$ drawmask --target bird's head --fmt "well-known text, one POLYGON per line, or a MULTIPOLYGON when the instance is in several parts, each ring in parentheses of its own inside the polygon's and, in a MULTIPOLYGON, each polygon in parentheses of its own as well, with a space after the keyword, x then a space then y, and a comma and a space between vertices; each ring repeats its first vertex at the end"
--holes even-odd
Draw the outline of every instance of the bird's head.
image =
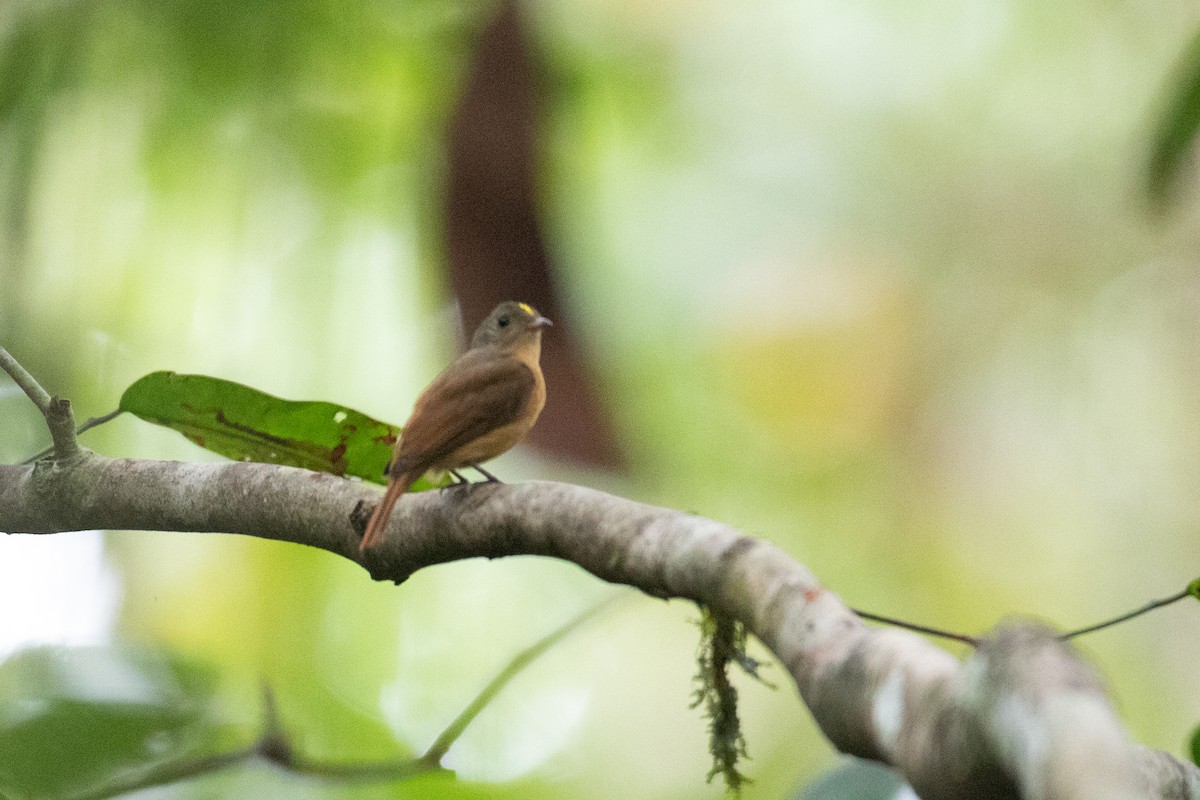
POLYGON ((540 315, 534 308, 524 302, 508 301, 498 305, 476 330, 471 343, 472 348, 486 346, 514 347, 530 341, 540 341, 542 328, 552 325, 550 320, 540 315))

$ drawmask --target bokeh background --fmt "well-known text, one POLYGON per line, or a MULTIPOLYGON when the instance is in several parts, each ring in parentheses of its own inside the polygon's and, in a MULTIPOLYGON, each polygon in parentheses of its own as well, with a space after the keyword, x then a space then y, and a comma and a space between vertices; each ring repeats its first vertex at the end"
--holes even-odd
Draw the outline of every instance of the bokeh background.
MULTIPOLYGON (((1144 189, 1149 145, 1200 12, 1188 2, 767 0, 730 4, 561 0, 514 6, 446 0, 330 2, 198 0, 12 0, 0 8, 0 342, 83 418, 110 411, 131 381, 159 368, 216 375, 294 399, 330 399, 396 423, 492 302, 517 296, 550 312, 550 407, 532 443, 495 464, 505 479, 566 479, 716 518, 781 545, 856 607, 972 633, 1017 613, 1076 628, 1176 591, 1197 575, 1200 534, 1200 224, 1193 191, 1155 207, 1144 189)), ((230 536, 84 532, 0 539, 1 752, 20 755, 15 699, 58 697, 205 706, 210 728, 173 728, 144 753, 148 762, 254 735, 260 678, 275 688, 284 721, 306 756, 335 761, 417 753, 521 649, 614 590, 569 565, 542 559, 466 562, 423 571, 401 587, 374 584, 355 565, 303 548, 230 536)), ((535 662, 475 723, 447 759, 460 778, 348 787, 247 766, 143 794, 147 797, 711 798, 703 718, 689 706, 697 634, 692 606, 633 597, 535 662)), ((1178 754, 1200 716, 1198 610, 1183 603, 1083 641, 1137 740, 1178 754)), ((838 761, 777 668, 774 690, 741 680, 751 798, 794 797, 838 761)), ((170 432, 124 417, 86 435, 85 444, 111 456, 196 459, 212 457, 170 432)), ((17 462, 48 444, 40 419, 12 384, 0 384, 0 461, 17 462)), ((79 742, 38 742, 49 775, 110 735, 81 716, 79 742)))

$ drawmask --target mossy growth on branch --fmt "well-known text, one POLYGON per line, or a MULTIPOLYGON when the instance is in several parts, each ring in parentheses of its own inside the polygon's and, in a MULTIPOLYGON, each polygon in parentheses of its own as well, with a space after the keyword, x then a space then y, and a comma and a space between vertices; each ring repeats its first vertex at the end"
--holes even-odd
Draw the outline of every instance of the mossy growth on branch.
POLYGON ((742 786, 751 780, 739 770, 739 760, 749 758, 737 708, 738 692, 729 677, 729 665, 734 662, 748 675, 770 687, 759 673, 761 663, 746 653, 747 633, 743 624, 737 620, 716 614, 706 606, 700 606, 701 616, 698 622, 702 636, 697 651, 698 670, 694 680, 697 685, 693 693, 692 708, 701 707, 709 725, 709 749, 714 763, 706 778, 710 782, 718 775, 722 776, 729 795, 740 797, 742 786))

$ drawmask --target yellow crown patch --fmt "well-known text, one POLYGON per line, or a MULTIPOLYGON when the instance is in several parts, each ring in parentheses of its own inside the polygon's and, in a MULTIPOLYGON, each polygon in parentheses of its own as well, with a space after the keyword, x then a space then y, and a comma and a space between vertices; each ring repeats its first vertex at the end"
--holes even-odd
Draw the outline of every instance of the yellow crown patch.
POLYGON ((536 314, 532 308, 532 307, 525 303, 518 303, 519 307, 527 314, 531 316, 536 316, 536 314))

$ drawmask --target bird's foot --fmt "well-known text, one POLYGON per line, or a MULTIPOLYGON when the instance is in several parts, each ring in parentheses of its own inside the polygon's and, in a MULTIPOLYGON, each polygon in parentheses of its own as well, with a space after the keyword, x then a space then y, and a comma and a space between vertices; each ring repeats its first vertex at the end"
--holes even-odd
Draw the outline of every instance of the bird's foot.
POLYGON ((503 483, 501 480, 491 473, 478 465, 472 465, 472 468, 484 476, 488 483, 503 483))

